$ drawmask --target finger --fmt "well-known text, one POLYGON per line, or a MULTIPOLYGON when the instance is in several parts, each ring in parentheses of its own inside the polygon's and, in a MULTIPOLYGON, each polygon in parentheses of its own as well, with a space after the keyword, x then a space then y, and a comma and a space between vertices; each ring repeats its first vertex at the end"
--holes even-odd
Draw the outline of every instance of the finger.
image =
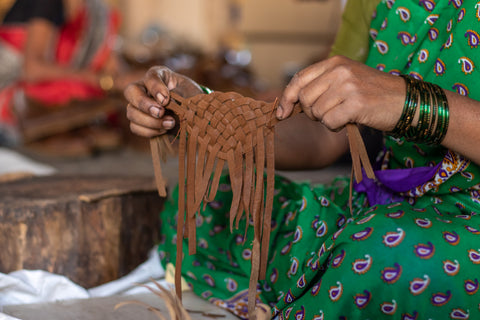
POLYGON ((127 107, 126 115, 127 119, 136 124, 145 127, 156 130, 169 130, 174 128, 176 123, 174 117, 170 115, 166 115, 161 118, 154 118, 147 114, 137 109, 129 104, 127 107))
POLYGON ((154 67, 149 69, 144 78, 145 86, 150 94, 155 98, 160 105, 164 106, 169 103, 170 96, 169 91, 174 89, 177 84, 174 76, 173 78, 173 72, 166 68, 154 67))
POLYGON ((324 94, 329 91, 332 83, 331 79, 328 78, 328 73, 324 73, 309 83, 300 91, 299 96, 299 100, 302 106, 304 113, 311 119, 317 121, 322 119, 317 115, 322 113, 324 107, 321 103, 317 103, 317 101, 321 101, 324 94))
POLYGON ((151 98, 146 89, 144 85, 140 82, 136 82, 131 84, 126 88, 124 93, 125 97, 129 102, 131 106, 136 108, 143 112, 152 116, 156 118, 161 118, 163 115, 165 110, 157 101, 151 98))
POLYGON ((144 127, 138 125, 134 123, 130 123, 130 130, 135 134, 142 137, 149 138, 150 138, 161 135, 166 133, 166 131, 162 129, 158 130, 144 127))
POLYGON ((162 129, 162 119, 158 119, 151 116, 150 115, 143 112, 129 104, 127 107, 126 114, 127 119, 139 125, 156 129, 162 129))
POLYGON ((332 94, 332 92, 326 92, 322 97, 315 102, 312 108, 313 117, 321 121, 329 130, 334 131, 338 131, 344 127, 348 123, 352 123, 353 121, 352 117, 354 112, 354 107, 346 100, 342 97, 336 94, 332 94))
POLYGON ((337 132, 341 130, 349 123, 353 123, 354 122, 348 121, 348 117, 347 116, 346 118, 344 114, 339 114, 339 111, 347 109, 347 108, 343 106, 342 102, 338 107, 339 108, 334 108, 329 110, 324 114, 322 122, 328 129, 334 132, 337 132))
POLYGON ((312 81, 321 75, 327 70, 329 65, 328 60, 314 64, 308 67, 297 73, 292 79, 285 89, 280 100, 279 106, 276 114, 277 118, 282 119, 287 118, 291 113, 294 107, 294 104, 299 101, 299 97, 300 91, 312 81))

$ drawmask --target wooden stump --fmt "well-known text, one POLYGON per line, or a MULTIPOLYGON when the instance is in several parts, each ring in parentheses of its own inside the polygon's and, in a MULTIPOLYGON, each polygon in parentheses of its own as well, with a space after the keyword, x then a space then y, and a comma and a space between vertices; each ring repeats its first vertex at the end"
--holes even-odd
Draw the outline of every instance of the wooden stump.
POLYGON ((22 269, 40 269, 65 276, 87 289, 121 277, 146 260, 149 251, 158 240, 159 220, 159 213, 163 206, 164 199, 159 197, 152 178, 138 177, 58 176, 29 178, 0 184, 0 272, 6 273, 22 269))

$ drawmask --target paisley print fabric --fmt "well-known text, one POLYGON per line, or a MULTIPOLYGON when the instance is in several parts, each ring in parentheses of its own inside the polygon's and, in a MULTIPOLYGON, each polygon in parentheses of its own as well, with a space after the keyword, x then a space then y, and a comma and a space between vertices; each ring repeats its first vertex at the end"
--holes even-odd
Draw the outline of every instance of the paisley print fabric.
MULTIPOLYGON (((480 167, 464 157, 441 147, 416 144, 386 136, 384 149, 379 156, 378 169, 384 171, 417 168, 434 168, 432 174, 406 191, 391 191, 391 197, 384 203, 373 204, 359 187, 353 190, 353 211, 348 209, 349 179, 340 177, 329 184, 312 186, 308 184, 292 182, 280 176, 276 177, 271 239, 266 279, 258 283, 257 301, 271 307, 273 318, 282 319, 480 319, 480 167)), ((395 74, 409 74, 480 100, 480 91, 474 89, 480 82, 480 54, 478 33, 480 29, 480 1, 463 0, 382 0, 373 15, 369 36, 371 44, 367 65, 395 74)), ((185 255, 182 275, 197 294, 243 318, 247 317, 247 289, 249 283, 252 233, 250 228, 244 238, 247 221, 242 221, 239 228, 229 232, 228 213, 232 197, 228 176, 222 176, 217 197, 197 218, 197 255, 185 255)), ((178 193, 174 191, 162 214, 162 240, 159 248, 163 264, 175 263, 177 199, 178 193)))
MULTIPOLYGON (((480 32, 480 2, 469 0, 448 1, 444 0, 424 0, 418 1, 400 0, 394 1, 389 0, 381 2, 373 16, 370 32, 370 53, 365 63, 380 70, 394 74, 408 74, 413 77, 437 84, 443 88, 467 96, 480 101, 480 90, 473 90, 480 79, 480 56, 480 52, 478 32, 480 32)), ((419 197, 426 193, 447 194, 453 192, 470 191, 478 189, 478 181, 465 173, 467 169, 475 175, 480 174, 480 168, 459 154, 434 146, 421 145, 387 136, 381 169, 389 169, 440 166, 433 178, 403 193, 409 197, 419 197)))

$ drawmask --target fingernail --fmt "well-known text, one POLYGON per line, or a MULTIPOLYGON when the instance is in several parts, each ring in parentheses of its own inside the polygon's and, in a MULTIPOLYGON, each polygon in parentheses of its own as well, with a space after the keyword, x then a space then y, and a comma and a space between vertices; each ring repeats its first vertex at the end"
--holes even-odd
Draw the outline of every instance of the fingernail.
POLYGON ((279 105, 276 112, 276 116, 278 119, 282 119, 283 117, 283 107, 280 105, 279 105))
POLYGON ((164 100, 165 102, 165 97, 161 94, 159 92, 156 96, 158 102, 162 104, 163 104, 164 100))
POLYGON ((164 128, 168 129, 172 129, 173 128, 175 124, 173 120, 165 120, 163 123, 164 128))
POLYGON ((149 108, 149 112, 153 117, 158 118, 160 117, 160 109, 158 107, 152 106, 149 108))

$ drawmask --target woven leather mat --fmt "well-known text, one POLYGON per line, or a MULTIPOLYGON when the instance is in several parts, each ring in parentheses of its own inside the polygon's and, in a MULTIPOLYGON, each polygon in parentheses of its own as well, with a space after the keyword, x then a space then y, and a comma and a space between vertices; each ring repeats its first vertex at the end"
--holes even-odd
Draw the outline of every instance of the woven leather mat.
MULTIPOLYGON (((252 99, 233 92, 214 92, 210 94, 201 94, 185 99, 171 91, 171 101, 166 107, 174 112, 180 120, 178 157, 179 161, 179 211, 177 227, 177 254, 175 280, 177 295, 181 297, 181 269, 183 238, 188 238, 189 254, 196 253, 196 216, 207 203, 214 200, 222 171, 226 163, 229 171, 233 196, 230 212, 230 228, 238 227, 239 222, 244 216, 249 222, 245 225, 254 225, 254 239, 252 245, 252 266, 248 298, 248 306, 250 318, 255 319, 256 288, 258 280, 264 279, 267 265, 274 191, 274 126, 278 121, 275 116, 277 102, 269 103, 252 99)), ((362 138, 356 125, 347 125, 354 170, 356 181, 362 181, 362 164, 369 177, 374 178, 362 138)), ((166 196, 165 181, 161 172, 160 161, 171 146, 166 134, 151 140, 151 148, 158 191, 161 196, 166 196)), ((294 109, 295 114, 300 112, 300 106, 294 109)))

